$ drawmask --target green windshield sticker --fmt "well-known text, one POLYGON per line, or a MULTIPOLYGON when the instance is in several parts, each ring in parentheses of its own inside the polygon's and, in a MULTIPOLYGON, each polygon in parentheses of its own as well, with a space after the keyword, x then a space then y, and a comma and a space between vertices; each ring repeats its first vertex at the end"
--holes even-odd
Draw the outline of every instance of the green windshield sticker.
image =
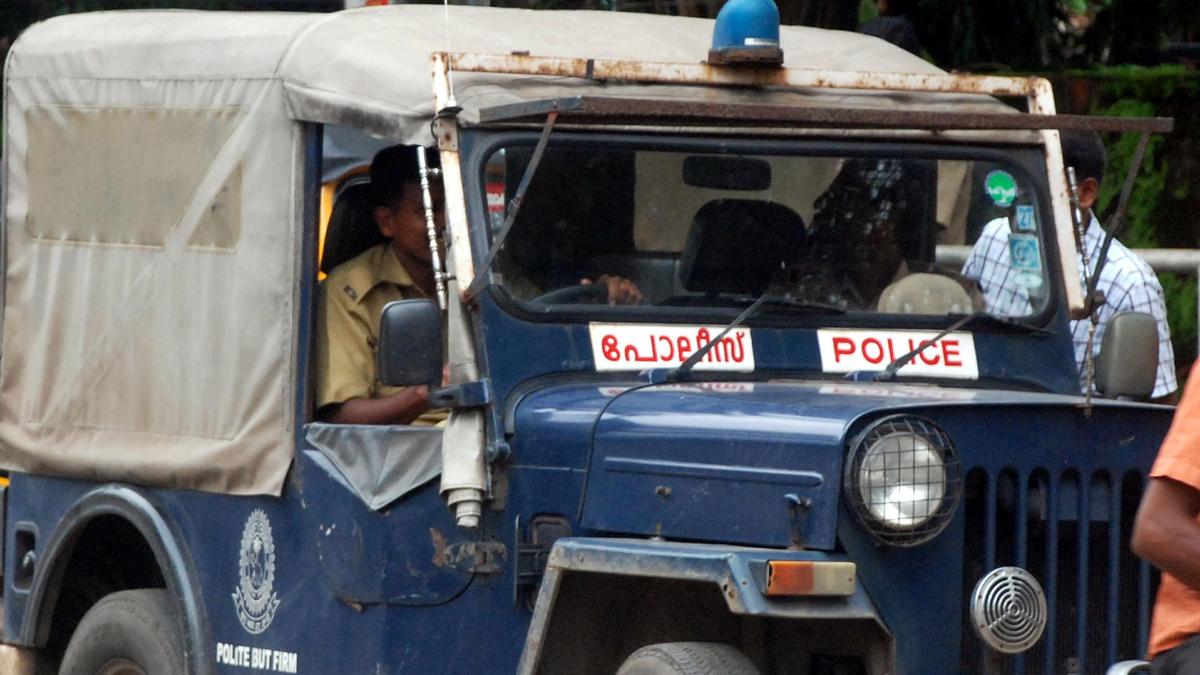
POLYGON ((1002 170, 996 170, 989 173, 985 180, 985 191, 997 207, 1008 207, 1015 201, 1017 194, 1017 184, 1012 175, 1002 170))

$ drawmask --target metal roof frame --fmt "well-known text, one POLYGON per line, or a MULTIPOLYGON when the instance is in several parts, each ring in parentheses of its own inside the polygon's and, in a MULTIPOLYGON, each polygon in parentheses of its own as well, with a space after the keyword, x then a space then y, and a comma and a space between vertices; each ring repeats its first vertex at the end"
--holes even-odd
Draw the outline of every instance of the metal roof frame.
MULTIPOLYGON (((1028 112, 998 113, 881 109, 849 106, 840 108, 716 103, 688 100, 620 99, 580 96, 493 107, 481 111, 481 119, 496 123, 529 121, 558 115, 613 124, 633 120, 641 122, 671 122, 670 126, 705 124, 768 126, 803 125, 807 127, 960 130, 1033 130, 1039 134, 1046 162, 1054 222, 1065 226, 1054 227, 1069 313, 1076 318, 1087 313, 1083 287, 1071 281, 1078 279, 1070 197, 1058 130, 1164 132, 1172 130, 1173 120, 1160 118, 1095 118, 1056 114, 1052 87, 1046 78, 938 73, 912 73, 816 70, 777 67, 761 68, 580 58, 538 57, 521 52, 504 55, 436 51, 431 57, 436 107, 450 118, 458 108, 453 93, 454 71, 554 78, 576 78, 601 82, 719 86, 727 87, 946 93, 1025 98, 1028 112)), ((439 124, 437 133, 444 166, 459 171, 457 124, 439 124)), ((467 256, 456 256, 456 275, 465 289, 476 272, 467 256)), ((449 225, 454 241, 467 240, 465 211, 458 218, 451 207, 449 225)))
POLYGON ((652 125, 666 120, 675 126, 710 125, 717 124, 732 127, 802 126, 806 128, 856 128, 910 130, 1039 130, 1045 129, 1110 132, 1166 133, 1173 130, 1173 118, 1145 117, 1136 118, 1012 113, 959 112, 857 108, 807 107, 588 96, 576 96, 496 106, 479 110, 480 123, 543 123, 550 112, 558 112, 560 121, 586 125, 652 125))

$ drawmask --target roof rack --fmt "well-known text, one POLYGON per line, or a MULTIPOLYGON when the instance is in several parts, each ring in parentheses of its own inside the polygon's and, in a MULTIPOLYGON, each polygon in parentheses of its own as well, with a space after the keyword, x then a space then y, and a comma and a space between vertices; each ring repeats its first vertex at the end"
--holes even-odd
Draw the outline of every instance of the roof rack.
POLYGON ((1173 130, 1174 119, 1157 117, 1135 118, 1009 113, 999 113, 819 107, 701 102, 664 99, 578 96, 509 104, 480 109, 479 123, 543 123, 548 112, 558 112, 560 123, 624 125, 651 124, 668 118, 673 125, 708 125, 718 123, 723 126, 787 126, 888 129, 942 130, 1036 130, 1049 129, 1106 132, 1134 132, 1167 133, 1173 130))

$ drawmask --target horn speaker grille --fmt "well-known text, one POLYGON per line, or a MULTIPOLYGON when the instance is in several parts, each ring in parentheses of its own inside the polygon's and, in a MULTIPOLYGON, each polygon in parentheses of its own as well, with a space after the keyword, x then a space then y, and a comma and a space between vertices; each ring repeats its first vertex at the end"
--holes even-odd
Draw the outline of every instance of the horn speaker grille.
POLYGON ((1033 646, 1041 638, 1047 622, 1047 606, 1044 592, 1037 580, 1027 571, 1018 567, 1002 567, 994 570, 979 580, 972 593, 971 608, 974 629, 981 639, 994 650, 1007 654, 1021 653, 1033 646))

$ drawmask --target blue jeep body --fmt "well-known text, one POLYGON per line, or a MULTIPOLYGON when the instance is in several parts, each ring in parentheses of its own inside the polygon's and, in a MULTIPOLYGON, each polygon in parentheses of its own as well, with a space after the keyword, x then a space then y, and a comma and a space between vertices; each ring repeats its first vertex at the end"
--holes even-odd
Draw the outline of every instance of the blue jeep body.
MULTIPOLYGON (((713 82, 694 83, 656 101, 539 97, 519 109, 483 106, 471 115, 442 105, 436 118, 454 244, 443 279, 449 284, 450 340, 468 345, 473 376, 456 378, 448 400, 481 421, 479 522, 457 518, 435 477, 443 468, 439 431, 394 428, 343 431, 315 421, 312 362, 320 245, 354 225, 356 177, 330 182, 389 142, 429 142, 425 115, 407 136, 366 101, 343 109, 297 82, 286 120, 296 139, 295 289, 289 312, 295 349, 287 352, 289 414, 276 421, 291 461, 275 493, 173 485, 172 475, 33 469, 6 460, 10 482, 4 491, 3 642, 54 668, 86 614, 111 592, 166 588, 179 622, 163 628, 182 644, 187 673, 615 673, 639 647, 678 642, 733 645, 762 673, 833 673, 1092 672, 1144 653, 1154 576, 1127 548, 1147 470, 1171 420, 1170 406, 1081 394, 1070 321, 1078 302, 1063 177, 1049 122, 1018 138, 944 135, 873 102, 875 134, 850 119, 843 129, 772 95, 792 81, 731 68, 716 74, 737 85, 727 102, 713 82), (936 311, 887 310, 869 293, 837 294, 872 274, 874 249, 894 245, 906 258, 934 265, 955 245, 963 253, 986 222, 1018 211, 1037 224, 1013 233, 1035 243, 1026 313, 1006 317, 956 305, 936 311), (1019 568, 1038 581, 1043 610, 1002 607, 1001 616, 1038 628, 999 651, 984 640, 978 583, 1000 568, 1019 568), (760 258, 785 245, 765 235, 747 250, 720 228, 742 216, 783 238, 791 229, 835 280, 791 278, 787 297, 743 311, 777 286, 778 260, 760 258), (637 281, 646 301, 632 307, 547 296, 602 272, 637 281), (912 205, 900 226, 888 220, 900 207, 852 181, 896 170, 912 205), (935 215, 950 175, 961 176, 967 232, 951 236, 935 215), (882 244, 837 225, 838 212, 855 211, 900 232, 882 244), (794 168, 824 177, 801 199, 783 186, 794 168), (705 205, 678 218, 654 199, 693 194, 705 205), (327 235, 320 216, 322 183, 339 196, 327 235), (878 374, 921 341, 930 343, 892 378, 878 374), (709 158, 719 177, 687 177, 695 157, 709 158), (890 441, 902 465, 872 467, 890 441), (703 276, 724 259, 733 271, 715 283, 703 276), (1011 196, 990 190, 997 171, 1013 183, 1011 196), (713 349, 689 371, 680 364, 708 343, 713 349), (837 365, 852 350, 871 367, 837 365), (681 166, 681 178, 661 179, 668 164, 681 166), (838 256, 842 239, 863 261, 838 256), (335 136, 360 145, 335 152, 335 136), (518 281, 526 273, 538 283, 527 293, 518 281), (371 457, 366 477, 354 458, 371 457)), ((976 93, 989 82, 928 73, 934 84, 864 68, 855 81, 811 86, 938 91, 947 130, 973 130, 940 95, 976 93)), ((566 77, 578 63, 472 64, 467 55, 459 66, 528 79, 566 77)), ((436 26, 420 9, 397 7, 346 14, 356 24, 436 26)), ((535 22, 528 14, 495 11, 468 24, 476 31, 501 18, 535 22)), ((972 123, 1015 135, 998 113, 972 123)), ((629 81, 676 77, 645 64, 629 81)), ((409 354, 384 343, 379 359, 405 360, 409 354)), ((406 62, 426 78, 424 53, 406 62)), ((799 29, 787 29, 784 42, 811 39, 799 29)))

